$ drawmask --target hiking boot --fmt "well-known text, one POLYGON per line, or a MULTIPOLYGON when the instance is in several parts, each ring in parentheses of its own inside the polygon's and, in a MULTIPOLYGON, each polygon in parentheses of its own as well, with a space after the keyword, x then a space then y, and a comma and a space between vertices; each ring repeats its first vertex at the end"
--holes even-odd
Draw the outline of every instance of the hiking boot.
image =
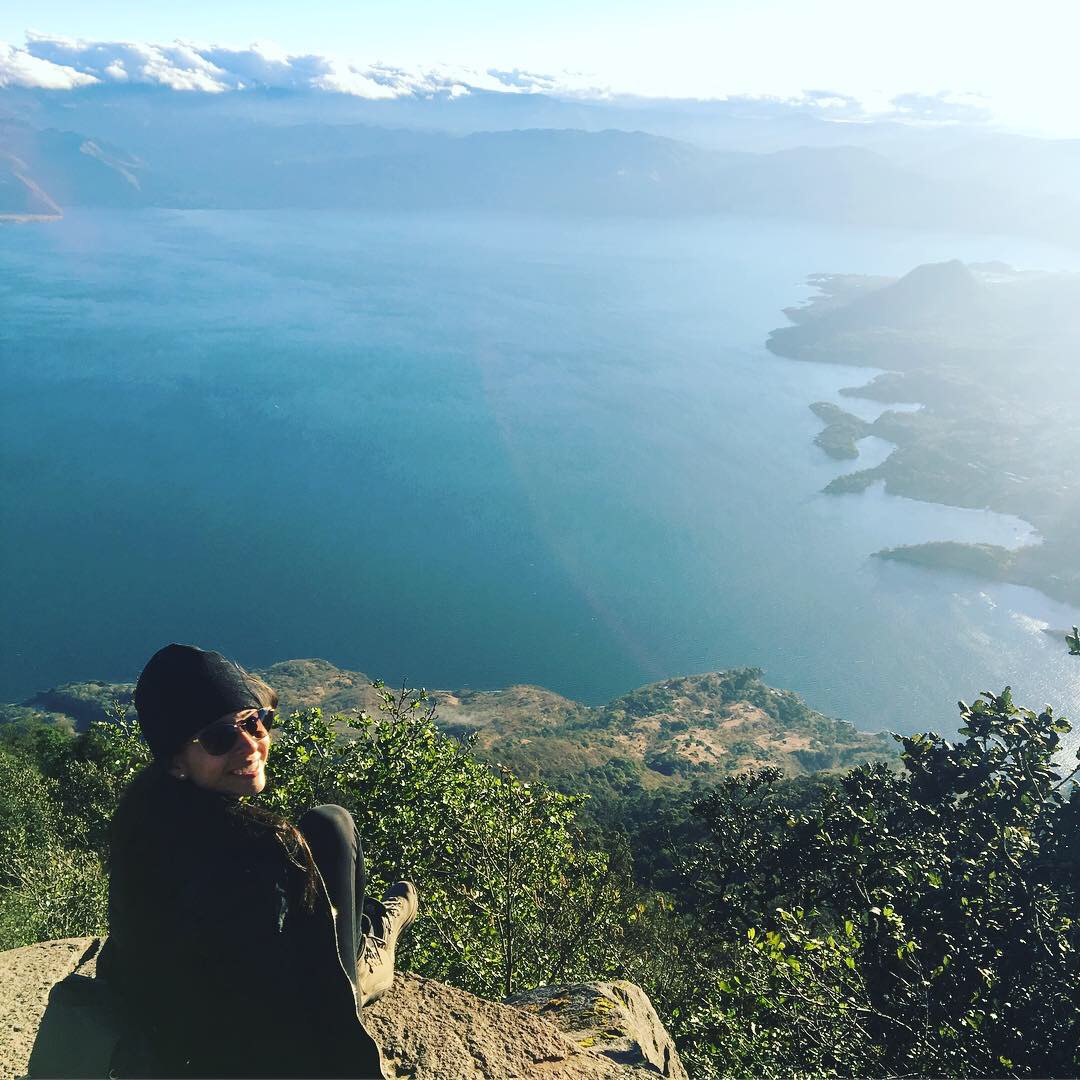
POLYGON ((361 922, 364 929, 364 935, 357 959, 357 974, 362 1007, 380 999, 393 982, 394 962, 397 941, 401 933, 415 920, 418 908, 417 891, 411 882, 401 881, 390 887, 381 901, 365 897, 361 922))

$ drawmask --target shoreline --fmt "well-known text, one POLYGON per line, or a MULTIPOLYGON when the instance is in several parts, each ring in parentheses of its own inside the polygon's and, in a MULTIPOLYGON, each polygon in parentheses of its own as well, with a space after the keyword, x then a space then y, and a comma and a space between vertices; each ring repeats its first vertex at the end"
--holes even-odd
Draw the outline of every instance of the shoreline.
POLYGON ((963 324, 933 339, 906 295, 894 301, 904 330, 894 329, 886 306, 889 294, 925 270, 970 273, 960 263, 919 268, 899 281, 850 275, 815 275, 809 280, 822 291, 799 308, 784 309, 793 324, 773 330, 765 346, 776 357, 879 371, 863 385, 840 388, 839 395, 881 404, 882 412, 870 422, 829 401, 815 401, 808 406, 824 425, 812 441, 833 460, 858 462, 860 440, 873 435, 894 447, 880 463, 837 475, 822 488, 825 495, 860 494, 880 481, 888 494, 962 510, 984 510, 1019 518, 1038 539, 1012 547, 996 543, 940 540, 882 548, 872 556, 933 570, 964 573, 984 581, 1033 588, 1053 602, 1080 605, 1080 576, 1068 556, 1076 509, 1066 500, 1055 500, 1053 457, 1046 463, 1031 429, 1045 440, 1045 424, 1037 408, 1026 415, 1007 370, 1014 356, 1006 349, 987 357, 965 338, 963 324), (985 370, 972 370, 981 361, 985 370))
POLYGON ((894 448, 885 460, 877 465, 841 474, 827 483, 822 492, 829 495, 861 494, 877 483, 883 484, 886 494, 959 510, 978 510, 1017 517, 1030 529, 1036 540, 1011 547, 1001 544, 944 539, 885 547, 872 553, 870 557, 903 563, 932 571, 958 572, 989 583, 1011 584, 1034 589, 1053 602, 1080 605, 1080 590, 1056 589, 1052 567, 1040 567, 1038 557, 1031 554, 1046 550, 1045 537, 1037 524, 1022 516, 990 505, 973 505, 932 495, 920 488, 917 476, 898 476, 888 467, 902 446, 875 429, 877 421, 867 422, 829 402, 814 402, 809 407, 826 425, 813 441, 835 460, 857 460, 859 453, 856 443, 865 437, 872 436, 889 441, 894 448))

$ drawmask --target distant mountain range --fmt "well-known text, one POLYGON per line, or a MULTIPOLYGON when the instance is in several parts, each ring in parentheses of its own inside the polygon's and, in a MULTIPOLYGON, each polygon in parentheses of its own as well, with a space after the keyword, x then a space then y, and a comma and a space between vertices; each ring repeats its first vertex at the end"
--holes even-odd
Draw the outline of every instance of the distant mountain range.
MULTIPOLYGON (((594 708, 532 685, 480 692, 468 689, 433 692, 440 728, 453 735, 474 738, 476 752, 483 760, 507 765, 524 778, 542 777, 569 790, 679 788, 712 781, 754 766, 774 765, 789 775, 848 768, 863 761, 895 761, 894 743, 887 735, 866 733, 810 709, 796 694, 767 686, 756 668, 672 678, 637 690, 594 708)), ((319 707, 326 715, 364 710, 376 715, 380 698, 365 674, 340 669, 323 660, 288 660, 258 672, 279 693, 282 711, 319 707)), ((61 686, 14 705, 0 706, 0 722, 41 721, 84 731, 92 721, 104 718, 113 701, 131 707, 132 684, 89 682, 61 686)))
POLYGON ((565 101, 540 94, 472 94, 466 99, 371 101, 339 95, 274 92, 184 94, 144 87, 95 87, 61 92, 0 89, 0 215, 54 214, 74 207, 269 209, 451 210, 604 215, 720 214, 918 228, 1022 233, 1072 241, 1080 238, 1080 143, 1022 139, 969 128, 925 128, 893 123, 841 123, 810 116, 721 108, 722 103, 610 104, 565 101))

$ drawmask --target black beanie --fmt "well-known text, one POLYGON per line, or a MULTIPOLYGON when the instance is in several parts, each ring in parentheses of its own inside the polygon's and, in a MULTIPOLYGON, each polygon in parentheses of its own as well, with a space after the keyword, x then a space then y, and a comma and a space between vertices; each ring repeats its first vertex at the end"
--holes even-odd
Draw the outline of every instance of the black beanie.
POLYGON ((134 694, 134 702, 142 732, 155 758, 166 763, 197 732, 225 714, 268 705, 257 686, 243 669, 216 652, 174 643, 161 649, 149 660, 139 677, 134 694))

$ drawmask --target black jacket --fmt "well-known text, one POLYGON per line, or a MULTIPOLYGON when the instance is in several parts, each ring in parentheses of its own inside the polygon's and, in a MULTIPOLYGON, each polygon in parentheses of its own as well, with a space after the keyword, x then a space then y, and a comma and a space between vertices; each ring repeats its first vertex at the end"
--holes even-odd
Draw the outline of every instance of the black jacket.
POLYGON ((312 909, 303 904, 305 873, 291 861, 273 830, 245 815, 238 801, 175 779, 153 764, 134 780, 115 811, 110 859, 110 934, 97 968, 119 997, 137 1035, 120 1046, 115 1063, 117 1074, 189 1077, 383 1077, 379 1049, 360 1021, 354 988, 338 957, 333 916, 322 880, 312 909))

